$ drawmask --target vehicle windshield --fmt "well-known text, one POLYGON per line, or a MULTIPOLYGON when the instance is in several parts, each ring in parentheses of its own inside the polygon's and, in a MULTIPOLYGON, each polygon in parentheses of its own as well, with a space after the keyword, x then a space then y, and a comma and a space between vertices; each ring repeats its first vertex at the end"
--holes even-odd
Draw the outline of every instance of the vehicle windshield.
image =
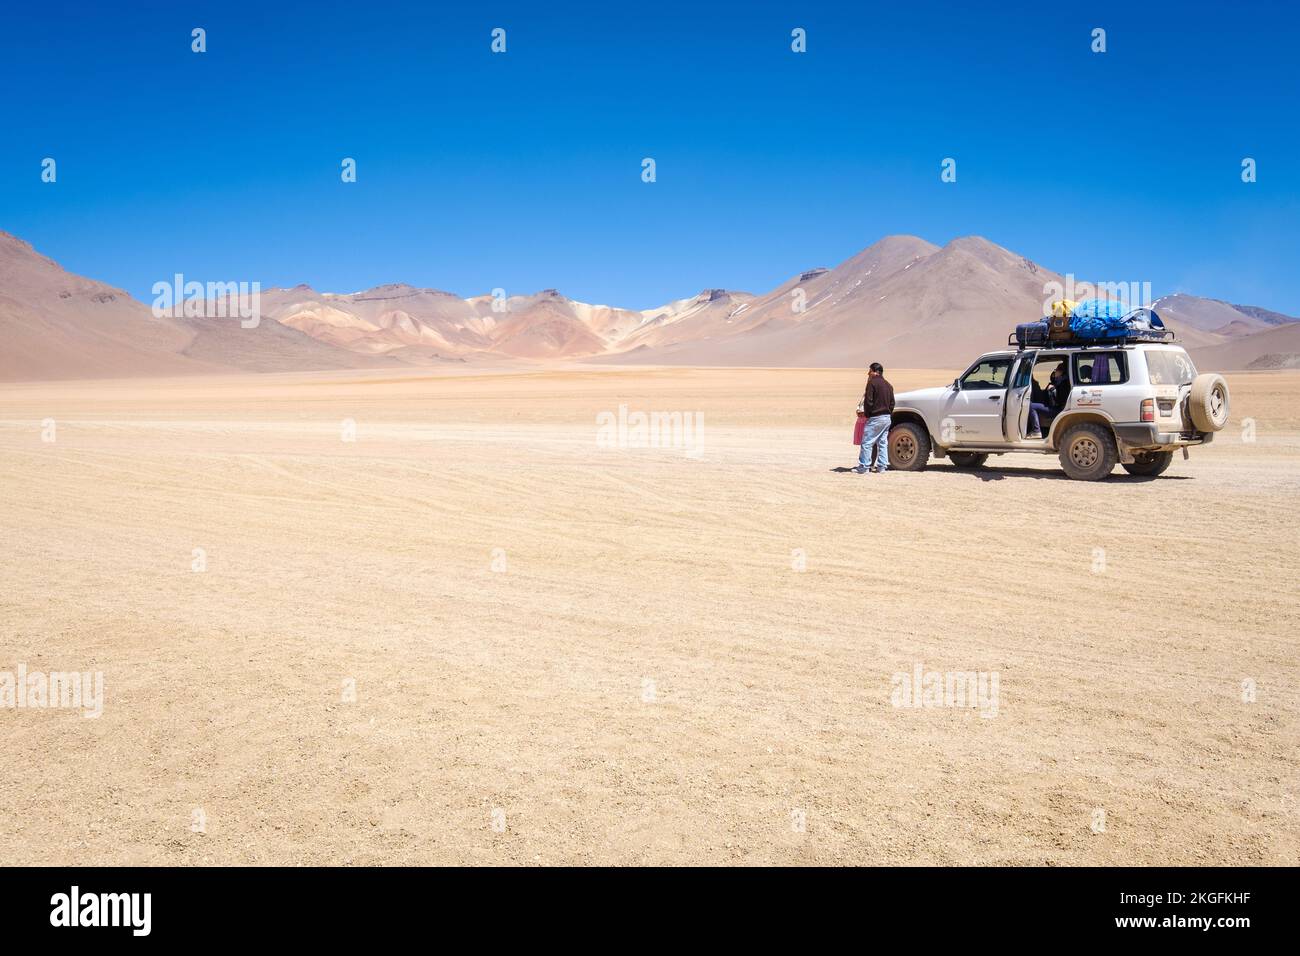
POLYGON ((1191 383, 1198 373, 1186 352, 1179 350, 1157 350, 1153 349, 1146 352, 1150 385, 1186 385, 1191 383))
POLYGON ((1011 362, 1011 358, 983 358, 961 378, 961 389, 966 390, 980 390, 1001 389, 1005 387, 1007 376, 1011 362))

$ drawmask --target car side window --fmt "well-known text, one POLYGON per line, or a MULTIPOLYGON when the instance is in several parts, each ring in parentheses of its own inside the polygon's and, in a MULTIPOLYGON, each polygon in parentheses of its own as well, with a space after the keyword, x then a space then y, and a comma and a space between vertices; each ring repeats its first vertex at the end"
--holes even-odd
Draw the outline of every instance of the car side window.
POLYGON ((969 370, 961 379, 961 386, 963 390, 988 390, 1005 388, 1006 381, 1011 363, 1011 358, 983 359, 969 370))
POLYGON ((1018 389, 1023 388, 1029 385, 1031 380, 1031 376, 1034 366, 1034 362, 1032 358, 1023 358, 1016 373, 1013 388, 1018 389))
POLYGON ((1075 354, 1073 358, 1073 375, 1075 383, 1082 385, 1095 385, 1122 384, 1128 380, 1128 371, 1125 353, 1116 351, 1075 354))

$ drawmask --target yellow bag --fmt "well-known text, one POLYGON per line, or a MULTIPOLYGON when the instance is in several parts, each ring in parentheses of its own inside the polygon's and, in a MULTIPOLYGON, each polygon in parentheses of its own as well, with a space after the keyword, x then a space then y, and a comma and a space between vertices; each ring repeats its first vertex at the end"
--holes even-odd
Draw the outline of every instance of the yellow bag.
POLYGON ((1052 302, 1050 309, 1050 314, 1055 317, 1062 318, 1069 318, 1073 310, 1078 304, 1075 300, 1062 299, 1052 302))

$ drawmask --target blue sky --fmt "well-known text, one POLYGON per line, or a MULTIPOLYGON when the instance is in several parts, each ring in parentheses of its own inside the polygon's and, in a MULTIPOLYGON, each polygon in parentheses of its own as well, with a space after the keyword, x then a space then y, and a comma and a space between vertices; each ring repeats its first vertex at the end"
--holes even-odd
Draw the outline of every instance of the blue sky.
POLYGON ((346 292, 396 280, 473 296, 501 286, 513 295, 552 286, 577 299, 644 309, 716 285, 762 293, 805 267, 836 264, 887 233, 913 233, 935 242, 978 233, 1056 270, 1099 281, 1151 281, 1155 295, 1178 290, 1299 313, 1290 282, 1300 261, 1296 66, 1300 16, 1289 3, 764 3, 526 4, 168 2, 7 4, 0 16, 0 224, 74 271, 122 286, 143 299, 158 279, 245 280, 346 292), (191 53, 190 30, 205 27, 209 52, 191 53), (341 158, 357 159, 358 182, 340 182, 341 158), (507 29, 507 53, 489 52, 492 28, 507 29), (58 183, 40 182, 40 161, 57 159, 58 183), (1241 183, 1242 158, 1258 161, 1258 183, 1241 183), (1090 52, 1092 28, 1107 29, 1107 53, 1090 52), (792 28, 806 28, 808 53, 790 51, 792 28), (957 183, 940 182, 943 158, 957 159, 957 183), (641 160, 656 159, 657 183, 641 182, 641 160))

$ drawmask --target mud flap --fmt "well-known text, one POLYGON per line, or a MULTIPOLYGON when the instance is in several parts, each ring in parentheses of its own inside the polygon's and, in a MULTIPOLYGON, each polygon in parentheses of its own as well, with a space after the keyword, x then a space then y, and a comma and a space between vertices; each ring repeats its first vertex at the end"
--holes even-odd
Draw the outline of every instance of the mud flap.
POLYGON ((1183 460, 1188 460, 1190 456, 1189 454, 1189 450, 1187 446, 1182 446, 1182 456, 1183 460))

